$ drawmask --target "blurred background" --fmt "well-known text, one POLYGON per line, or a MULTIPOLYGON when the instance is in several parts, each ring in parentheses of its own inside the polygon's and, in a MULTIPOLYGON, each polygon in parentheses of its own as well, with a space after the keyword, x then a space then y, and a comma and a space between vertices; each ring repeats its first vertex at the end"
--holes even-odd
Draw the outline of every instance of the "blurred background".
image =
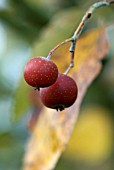
MULTIPOLYGON (((27 128, 27 121, 29 116, 32 111, 32 107, 30 95, 28 96, 29 91, 28 86, 24 86, 23 80, 23 69, 26 62, 30 57, 37 55, 46 55, 52 47, 62 40, 71 36, 76 27, 84 13, 92 3, 97 2, 93 0, 85 2, 81 0, 57 0, 59 1, 52 0, 48 1, 44 0, 0 0, 0 170, 17 170, 21 169, 24 154, 27 140, 30 134, 27 128), (75 23, 70 23, 66 23, 70 26, 66 28, 66 24, 62 21, 68 22, 67 18, 69 15, 75 17, 75 23), (43 37, 45 33, 45 40, 43 37), (63 35, 63 30, 65 31, 63 35)), ((112 29, 107 29, 110 46, 109 52, 106 58, 103 62, 103 68, 100 74, 88 90, 88 91, 83 101, 78 121, 75 127, 70 141, 67 148, 55 169, 58 170, 70 169, 75 170, 114 170, 113 160, 114 162, 114 81, 114 15, 114 5, 111 7, 99 9, 94 13, 93 18, 87 25, 84 31, 94 28, 96 28, 103 24, 107 27, 113 25, 112 29)))

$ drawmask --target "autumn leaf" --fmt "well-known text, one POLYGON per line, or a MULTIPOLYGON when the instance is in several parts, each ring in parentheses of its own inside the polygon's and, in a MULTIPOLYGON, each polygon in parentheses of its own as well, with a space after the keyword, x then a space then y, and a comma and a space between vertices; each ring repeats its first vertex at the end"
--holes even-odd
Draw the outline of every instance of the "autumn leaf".
MULTIPOLYGON (((82 37, 77 41, 75 52, 75 67, 71 70, 70 75, 77 82, 78 88, 78 96, 77 100, 74 105, 69 108, 62 111, 63 112, 58 112, 52 109, 49 109, 43 106, 42 109, 34 126, 31 136, 29 140, 24 160, 23 170, 50 170, 54 168, 60 156, 65 149, 71 135, 73 128, 78 116, 81 103, 84 96, 86 92, 88 87, 100 72, 102 65, 101 61, 106 55, 109 49, 108 44, 106 33, 104 28, 100 28, 88 32, 82 37)), ((69 48, 71 44, 69 43, 58 49, 52 57, 54 61, 58 66, 60 72, 64 72, 68 65, 70 60, 70 55, 69 48)))

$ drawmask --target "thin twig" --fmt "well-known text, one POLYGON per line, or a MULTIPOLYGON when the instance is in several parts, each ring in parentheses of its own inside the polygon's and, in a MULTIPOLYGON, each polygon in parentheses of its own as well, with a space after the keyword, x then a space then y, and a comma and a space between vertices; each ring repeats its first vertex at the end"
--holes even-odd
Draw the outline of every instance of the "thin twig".
POLYGON ((71 60, 70 65, 69 65, 67 70, 66 70, 64 74, 68 74, 68 73, 70 70, 74 65, 74 54, 75 50, 76 42, 82 32, 83 29, 87 22, 91 17, 93 13, 95 10, 96 9, 104 6, 108 6, 112 4, 113 2, 114 4, 114 0, 110 0, 106 1, 102 1, 94 3, 91 7, 90 5, 90 7, 85 14, 82 19, 78 27, 71 38, 65 40, 60 43, 53 48, 49 53, 47 57, 49 59, 50 59, 55 50, 61 46, 62 45, 66 43, 71 41, 72 42, 71 46, 69 50, 71 53, 71 60))
POLYGON ((73 40, 72 36, 71 38, 65 40, 60 43, 53 48, 49 53, 47 57, 49 59, 50 59, 55 50, 61 46, 62 45, 71 41, 73 41, 73 40))
POLYGON ((103 1, 101 2, 97 2, 92 5, 87 11, 81 21, 78 27, 74 33, 73 37, 73 41, 71 46, 69 50, 70 52, 74 51, 76 44, 76 42, 80 35, 84 27, 87 22, 91 17, 93 13, 95 10, 96 9, 101 7, 111 5, 109 4, 114 3, 114 1, 106 2, 107 1, 103 1))
MULTIPOLYGON (((112 1, 107 1, 97 2, 92 5, 87 11, 81 21, 78 27, 74 33, 73 38, 72 36, 73 39, 72 44, 69 50, 72 54, 73 52, 73 55, 70 56, 72 56, 72 60, 74 60, 74 54, 76 43, 76 42, 80 35, 83 29, 87 22, 91 17, 93 13, 95 10, 96 9, 101 7, 110 5, 110 4, 114 3, 114 0, 110 0, 112 1)), ((67 72, 68 69, 68 73, 72 67, 70 67, 71 63, 70 64, 68 68, 65 73, 67 72)))
POLYGON ((72 67, 74 67, 74 50, 71 54, 71 59, 70 64, 67 69, 64 73, 66 76, 68 74, 72 67))

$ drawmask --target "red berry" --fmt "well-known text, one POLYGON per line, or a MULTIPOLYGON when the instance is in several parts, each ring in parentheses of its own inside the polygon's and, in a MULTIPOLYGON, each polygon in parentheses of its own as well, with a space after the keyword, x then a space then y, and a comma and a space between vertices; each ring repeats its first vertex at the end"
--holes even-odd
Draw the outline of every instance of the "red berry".
POLYGON ((38 88, 43 87, 41 88, 46 87, 47 87, 53 84, 56 80, 58 76, 58 69, 57 67, 51 60, 44 57, 35 57, 37 58, 33 58, 29 60, 25 67, 24 72, 24 77, 26 82, 31 86, 38 88))
POLYGON ((60 111, 64 109, 65 108, 70 107, 75 101, 76 100, 78 91, 77 86, 74 80, 70 77, 66 75, 62 74, 58 74, 58 77, 55 83, 49 87, 41 89, 40 92, 40 96, 42 101, 44 105, 50 108, 57 109, 55 110, 60 110, 60 111))

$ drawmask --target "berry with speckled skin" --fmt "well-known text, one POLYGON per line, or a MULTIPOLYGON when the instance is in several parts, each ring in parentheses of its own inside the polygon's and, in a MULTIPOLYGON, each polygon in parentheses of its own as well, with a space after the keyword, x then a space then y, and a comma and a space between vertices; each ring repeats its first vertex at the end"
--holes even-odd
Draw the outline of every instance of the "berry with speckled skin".
POLYGON ((53 84, 56 80, 58 76, 58 69, 57 67, 51 60, 44 57, 35 57, 37 58, 33 58, 29 60, 25 67, 24 72, 24 76, 25 80, 30 86, 35 87, 38 89, 42 87, 42 88, 47 87, 53 84))
POLYGON ((77 97, 78 91, 77 85, 76 84, 74 80, 70 77, 64 74, 58 74, 58 76, 57 80, 54 84, 49 87, 41 89, 40 92, 40 96, 42 101, 44 105, 50 108, 56 109, 57 111, 60 110, 60 111, 64 110, 64 108, 70 107, 75 101, 77 97))

